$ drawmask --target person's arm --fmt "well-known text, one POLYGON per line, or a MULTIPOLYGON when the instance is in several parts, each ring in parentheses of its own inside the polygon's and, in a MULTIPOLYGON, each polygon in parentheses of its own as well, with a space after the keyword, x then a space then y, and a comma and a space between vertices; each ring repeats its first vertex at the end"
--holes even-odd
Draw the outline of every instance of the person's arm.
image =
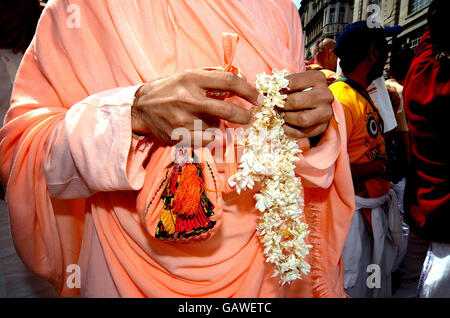
POLYGON ((231 73, 199 70, 190 70, 153 82, 125 88, 117 88, 93 95, 73 106, 67 112, 64 119, 58 126, 54 135, 48 142, 48 152, 44 168, 50 193, 58 199, 84 198, 98 192, 125 190, 137 190, 142 187, 145 175, 142 163, 148 152, 148 147, 143 151, 136 151, 132 145, 132 132, 149 135, 150 141, 171 144, 178 142, 171 137, 176 129, 182 129, 195 141, 195 134, 201 134, 202 144, 210 142, 212 138, 204 137, 205 130, 211 127, 218 127, 221 119, 240 124, 247 124, 251 118, 251 112, 237 105, 213 98, 207 97, 207 91, 213 89, 230 92, 255 104, 261 103, 262 99, 254 87, 239 77, 231 73), (196 130, 195 120, 202 122, 201 130, 196 130))
POLYGON ((252 116, 251 111, 220 98, 220 92, 239 97, 254 105, 262 105, 264 100, 262 95, 258 93, 255 87, 237 75, 230 72, 218 71, 210 71, 198 69, 184 71, 169 77, 145 84, 137 93, 135 102, 132 107, 132 127, 133 131, 144 134, 149 134, 159 140, 168 143, 173 144, 182 140, 173 137, 184 138, 194 142, 200 139, 201 144, 190 144, 194 146, 207 146, 213 139, 213 135, 207 129, 212 128, 219 128, 221 120, 243 125, 250 123, 252 116), (219 96, 211 97, 210 92, 218 92, 219 96), (180 132, 182 136, 178 136, 180 132))
POLYGON ((142 186, 145 174, 141 164, 148 151, 148 147, 143 151, 134 151, 137 142, 132 138, 131 123, 131 107, 134 101, 136 91, 141 85, 113 89, 95 94, 72 106, 67 112, 63 121, 58 124, 52 136, 47 142, 47 153, 44 167, 48 188, 52 196, 61 199, 81 198, 89 196, 98 191, 137 190, 142 186))
POLYGON ((376 160, 365 163, 357 164, 350 164, 350 166, 354 183, 360 183, 375 177, 381 177, 385 176, 388 172, 388 162, 384 160, 376 160))

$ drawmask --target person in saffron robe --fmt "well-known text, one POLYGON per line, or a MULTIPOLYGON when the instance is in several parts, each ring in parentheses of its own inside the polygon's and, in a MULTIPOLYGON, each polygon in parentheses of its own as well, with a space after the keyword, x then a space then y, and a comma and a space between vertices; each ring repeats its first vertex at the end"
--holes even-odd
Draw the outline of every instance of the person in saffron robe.
POLYGON ((341 255, 354 210, 354 196, 346 147, 346 134, 342 107, 332 97, 321 72, 304 72, 302 31, 297 9, 290 0, 246 1, 229 0, 181 1, 160 0, 127 2, 114 0, 96 1, 55 0, 49 2, 39 23, 36 35, 19 70, 4 128, 0 132, 0 165, 2 182, 5 186, 15 245, 24 262, 36 273, 52 282, 61 296, 106 297, 344 297, 341 255), (191 158, 205 158, 198 167, 196 162, 183 162, 180 179, 173 178, 174 189, 168 180, 177 167, 172 154, 179 150, 171 137, 174 130, 182 128, 205 142, 213 139, 208 128, 226 129, 248 124, 251 119, 251 109, 262 102, 253 84, 257 74, 274 70, 290 70, 290 88, 285 109, 286 133, 296 138, 303 151, 296 165, 296 173, 304 179, 304 216, 310 231, 307 241, 313 246, 306 260, 311 264, 310 274, 282 287, 265 257, 256 232, 257 216, 253 190, 238 194, 226 182, 237 169, 234 141, 225 136, 225 161, 216 160, 217 153, 206 147, 193 148, 191 158), (168 221, 162 229, 158 224, 166 220, 165 205, 172 194, 184 198, 178 204, 178 217, 185 217, 202 208, 210 223, 200 231, 197 224, 186 224, 194 235, 185 238, 180 227, 173 236, 158 235, 172 230, 168 221), (74 263, 81 268, 80 288, 71 288, 65 283, 74 263), (194 120, 201 120, 202 128, 194 128, 194 120), (202 201, 186 200, 192 196, 202 201))

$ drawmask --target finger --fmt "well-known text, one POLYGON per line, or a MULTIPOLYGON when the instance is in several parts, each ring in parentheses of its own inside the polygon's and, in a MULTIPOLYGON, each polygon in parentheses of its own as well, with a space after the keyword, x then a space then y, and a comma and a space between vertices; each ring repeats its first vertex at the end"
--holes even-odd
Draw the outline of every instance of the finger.
POLYGON ((307 128, 323 123, 328 123, 332 115, 332 111, 331 107, 324 107, 322 108, 317 108, 310 110, 306 110, 294 112, 288 112, 284 113, 284 118, 285 122, 293 126, 299 127, 303 129, 307 128))
POLYGON ((199 116, 203 121, 206 126, 208 126, 208 128, 214 127, 215 128, 219 128, 221 124, 220 118, 215 117, 207 115, 199 115, 199 116))
POLYGON ((232 93, 255 105, 262 105, 264 100, 262 95, 257 91, 255 87, 240 77, 230 72, 216 71, 207 71, 201 70, 196 77, 197 83, 199 86, 207 91, 210 90, 227 91, 232 93))
POLYGON ((291 125, 285 124, 283 127, 285 134, 290 137, 296 139, 304 138, 305 136, 304 132, 303 134, 299 129, 289 126, 291 125))
POLYGON ((232 103, 227 102, 219 100, 208 98, 204 98, 203 102, 198 107, 200 117, 205 115, 205 114, 231 122, 244 125, 249 124, 252 118, 252 112, 232 103))
POLYGON ((311 138, 322 134, 326 131, 328 127, 328 123, 322 123, 305 129, 303 129, 296 127, 290 126, 289 124, 285 124, 283 127, 284 130, 287 135, 297 139, 302 138, 311 138))
POLYGON ((334 101, 334 97, 332 93, 327 86, 322 87, 315 87, 310 90, 301 92, 297 92, 288 94, 285 105, 282 110, 287 111, 293 111, 305 109, 312 109, 322 104, 330 104, 334 101))
POLYGON ((321 71, 309 71, 301 73, 291 74, 286 77, 289 81, 289 92, 294 92, 303 90, 312 87, 327 85, 327 81, 325 76, 321 71))
POLYGON ((324 133, 327 129, 329 125, 329 122, 325 122, 327 123, 322 123, 315 126, 304 129, 302 129, 302 131, 305 135, 305 137, 310 138, 318 136, 324 133))
POLYGON ((318 92, 314 89, 308 91, 302 92, 296 92, 288 95, 286 102, 283 108, 280 109, 283 111, 296 111, 300 110, 311 109, 313 105, 316 105, 319 96, 318 92))

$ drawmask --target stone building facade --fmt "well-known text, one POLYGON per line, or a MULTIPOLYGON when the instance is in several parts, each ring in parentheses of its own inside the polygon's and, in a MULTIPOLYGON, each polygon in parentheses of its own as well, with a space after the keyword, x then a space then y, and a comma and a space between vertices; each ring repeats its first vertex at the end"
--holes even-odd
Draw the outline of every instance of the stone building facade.
POLYGON ((427 14, 429 5, 432 0, 355 0, 354 2, 353 21, 366 20, 379 14, 379 20, 384 27, 396 25, 401 25, 404 29, 402 33, 398 35, 392 44, 394 49, 399 46, 406 45, 414 49, 424 32, 427 22, 427 14), (379 9, 375 9, 371 4, 377 5, 379 9))
POLYGON ((312 57, 312 51, 317 41, 323 37, 327 37, 335 39, 347 24, 360 20, 377 19, 385 27, 396 25, 400 25, 404 28, 403 32, 394 39, 389 39, 393 49, 404 45, 415 48, 424 32, 427 22, 427 14, 429 5, 432 0, 302 0, 299 12, 302 22, 305 47, 305 55, 308 60, 312 57))
POLYGON ((302 22, 305 47, 305 55, 307 59, 311 59, 314 46, 319 39, 326 37, 337 39, 337 37, 347 24, 351 23, 353 18, 353 4, 354 0, 302 0, 301 6, 299 12, 302 22))

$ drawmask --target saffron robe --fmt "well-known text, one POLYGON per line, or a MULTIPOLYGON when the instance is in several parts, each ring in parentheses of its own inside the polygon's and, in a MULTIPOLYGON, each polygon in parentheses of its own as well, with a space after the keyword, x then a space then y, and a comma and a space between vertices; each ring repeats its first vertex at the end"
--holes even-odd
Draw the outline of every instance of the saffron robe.
MULTIPOLYGON (((280 287, 270 265, 266 263, 255 229, 257 213, 252 191, 239 195, 227 188, 224 170, 215 164, 222 193, 222 219, 213 236, 201 242, 182 244, 161 241, 150 234, 136 208, 138 198, 147 172, 164 168, 152 155, 162 146, 154 141, 140 150, 132 137, 130 116, 134 93, 142 83, 175 74, 189 68, 215 67, 225 65, 221 35, 226 31, 240 36, 232 62, 252 84, 259 73, 285 68, 292 72, 304 72, 302 28, 296 7, 290 0, 241 1, 237 0, 180 1, 176 0, 96 1, 56 0, 48 4, 39 23, 36 36, 26 53, 15 83, 11 106, 0 134, 0 165, 2 182, 7 186, 6 193, 15 245, 24 262, 35 272, 53 282, 62 296, 79 295, 79 289, 67 287, 69 264, 79 264, 81 268, 81 295, 86 296, 156 297, 344 297, 341 255, 354 210, 354 195, 347 154, 345 124, 341 106, 337 101, 333 103, 334 117, 318 145, 310 149, 308 139, 298 141, 304 151, 296 165, 296 173, 302 177, 305 187, 305 220, 311 226, 308 241, 313 247, 307 260, 311 265, 311 272, 305 279, 280 287), (147 158, 153 166, 146 166, 147 158)), ((239 101, 242 107, 252 107, 247 102, 239 101)))

